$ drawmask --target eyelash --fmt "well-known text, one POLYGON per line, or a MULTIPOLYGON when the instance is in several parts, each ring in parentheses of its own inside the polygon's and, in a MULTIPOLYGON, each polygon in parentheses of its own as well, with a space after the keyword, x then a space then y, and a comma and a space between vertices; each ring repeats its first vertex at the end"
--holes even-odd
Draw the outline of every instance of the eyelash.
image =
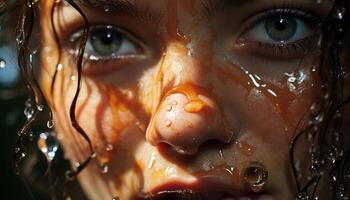
MULTIPOLYGON (((305 38, 294 42, 280 43, 269 43, 256 41, 247 43, 253 43, 249 49, 253 51, 258 54, 262 51, 265 52, 270 52, 270 55, 265 55, 263 56, 277 57, 278 55, 279 58, 284 57, 288 58, 295 57, 300 57, 300 51, 303 51, 303 55, 311 50, 316 49, 316 45, 318 41, 319 37, 319 31, 312 29, 316 31, 312 35, 305 38)), ((253 17, 248 21, 248 25, 244 27, 243 35, 251 28, 272 16, 281 15, 285 16, 294 17, 304 21, 308 25, 312 27, 320 27, 320 23, 322 22, 322 17, 304 10, 303 8, 277 8, 276 8, 263 11, 259 14, 253 17)))

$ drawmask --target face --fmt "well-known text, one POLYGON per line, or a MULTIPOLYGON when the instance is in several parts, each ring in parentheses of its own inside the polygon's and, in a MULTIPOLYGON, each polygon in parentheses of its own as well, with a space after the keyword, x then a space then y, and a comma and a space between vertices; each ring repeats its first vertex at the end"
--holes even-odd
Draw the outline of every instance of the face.
MULTIPOLYGON (((76 120, 89 137, 96 154, 87 167, 78 177, 88 197, 92 199, 139 199, 151 196, 161 199, 161 193, 164 199, 241 199, 248 198, 264 200, 295 199, 297 194, 291 172, 289 146, 294 136, 307 125, 310 107, 320 95, 319 64, 320 54, 318 45, 320 36, 319 22, 327 15, 332 5, 332 1, 297 0, 256 0, 252 1, 196 0, 116 0, 110 1, 94 0, 78 4, 89 21, 90 31, 83 58, 80 90, 75 111, 76 120)), ((66 3, 57 3, 53 1, 41 1, 40 9, 41 15, 40 21, 43 47, 41 53, 41 84, 52 108, 58 137, 64 148, 65 154, 72 162, 73 166, 84 161, 89 155, 88 143, 71 125, 70 108, 77 90, 78 76, 77 66, 79 43, 83 35, 84 19, 73 7, 66 3), (56 41, 52 24, 55 28, 60 45, 56 41), (52 21, 50 15, 55 5, 52 21)))

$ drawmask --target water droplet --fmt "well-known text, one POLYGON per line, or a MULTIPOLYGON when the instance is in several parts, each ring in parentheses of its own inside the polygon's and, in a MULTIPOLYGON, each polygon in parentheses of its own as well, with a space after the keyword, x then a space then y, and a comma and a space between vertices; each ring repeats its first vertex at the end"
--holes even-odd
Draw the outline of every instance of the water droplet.
POLYGON ((292 76, 288 78, 288 82, 293 83, 297 80, 297 78, 293 76, 292 76))
POLYGON ((46 157, 49 162, 53 160, 55 156, 58 149, 58 144, 54 137, 53 133, 46 132, 39 134, 39 138, 37 143, 38 147, 41 151, 46 157))
POLYGON ((76 76, 74 75, 72 75, 71 78, 72 81, 75 81, 76 80, 76 76))
POLYGON ((110 10, 110 6, 106 5, 105 4, 103 8, 105 12, 111 11, 110 10))
POLYGON ((339 20, 342 20, 344 18, 346 10, 344 7, 337 7, 334 11, 332 15, 333 17, 339 20))
POLYGON ((313 159, 311 164, 310 169, 311 173, 315 176, 318 176, 323 175, 324 172, 323 171, 325 163, 326 162, 322 159, 315 159, 317 158, 313 159))
POLYGON ((16 146, 15 151, 16 154, 20 152, 21 149, 17 147, 16 146))
POLYGON ((298 194, 297 200, 309 200, 309 197, 307 193, 303 192, 303 193, 298 194))
POLYGON ((0 59, 0 68, 5 68, 6 66, 6 61, 4 59, 0 59))
POLYGON ((324 114, 322 113, 314 117, 310 120, 309 124, 316 124, 314 125, 319 124, 323 121, 324 117, 324 114))
POLYGON ((42 105, 37 105, 37 109, 40 111, 43 111, 44 109, 44 105, 40 104, 42 105))
POLYGON ((165 122, 165 126, 168 127, 170 127, 172 123, 172 121, 170 120, 166 120, 165 122))
POLYGON ((102 165, 101 163, 100 170, 101 168, 101 173, 106 174, 108 172, 109 168, 107 163, 103 163, 102 165))
POLYGON ((172 104, 174 106, 176 106, 178 104, 177 101, 173 101, 172 104))
POLYGON ((166 108, 167 111, 171 111, 172 109, 172 105, 167 105, 166 108))
POLYGON ((92 157, 90 158, 96 158, 97 157, 97 153, 96 152, 92 152, 90 156, 92 157))
POLYGON ((156 158, 154 153, 153 152, 149 161, 148 166, 149 169, 153 168, 156 158))
POLYGON ((106 151, 112 151, 114 148, 112 144, 108 144, 106 148, 106 151))
POLYGON ((244 47, 246 42, 246 39, 244 38, 239 38, 237 41, 237 45, 240 47, 244 47))
POLYGON ((80 162, 76 162, 74 165, 77 170, 81 165, 80 162))
POLYGON ((58 64, 57 67, 57 71, 62 71, 63 67, 63 65, 62 64, 58 64))
POLYGON ((50 130, 51 129, 54 127, 54 121, 50 119, 50 120, 47 121, 47 126, 50 130))
POLYGON ((29 141, 33 141, 34 139, 34 133, 31 131, 30 130, 28 137, 29 135, 29 141))
POLYGON ((345 189, 343 185, 340 185, 337 190, 336 195, 339 200, 347 200, 350 198, 345 195, 345 189))
POLYGON ((35 111, 33 107, 26 107, 24 110, 24 115, 25 115, 27 119, 31 119, 32 118, 35 111))
POLYGON ((339 154, 337 147, 333 146, 331 146, 328 150, 328 154, 327 156, 328 160, 329 160, 333 163, 335 163, 337 158, 338 158, 339 154))
POLYGON ((112 200, 119 200, 119 197, 113 197, 112 200))
POLYGON ((265 170, 265 166, 262 164, 258 162, 252 162, 245 170, 244 174, 244 178, 251 188, 253 192, 257 192, 261 191, 264 185, 266 184, 268 176, 268 172, 265 170))

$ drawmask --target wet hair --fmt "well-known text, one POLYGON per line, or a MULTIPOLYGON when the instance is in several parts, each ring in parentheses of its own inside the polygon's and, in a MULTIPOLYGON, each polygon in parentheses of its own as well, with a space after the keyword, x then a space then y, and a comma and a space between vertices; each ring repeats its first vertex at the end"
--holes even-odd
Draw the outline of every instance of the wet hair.
MULTIPOLYGON (((301 132, 297 133, 290 145, 290 163, 299 199, 314 199, 320 191, 320 186, 323 181, 328 184, 334 199, 346 199, 346 195, 350 198, 348 191, 350 191, 350 150, 349 146, 350 142, 349 131, 342 128, 346 122, 344 120, 345 109, 350 101, 350 97, 345 95, 345 80, 349 78, 349 68, 345 61, 350 51, 350 0, 335 0, 333 9, 321 24, 322 35, 319 43, 321 51, 319 76, 321 80, 320 97, 311 107, 309 113, 309 123, 301 132), (307 169, 299 169, 297 160, 295 155, 298 150, 298 144, 304 139, 309 147, 307 154, 310 158, 307 169)), ((38 17, 35 0, 26 0, 23 6, 18 26, 17 42, 18 56, 18 61, 24 83, 28 89, 30 97, 26 104, 27 121, 19 132, 16 145, 14 164, 17 169, 26 152, 26 147, 23 143, 25 137, 27 137, 31 127, 37 116, 41 105, 45 104, 45 100, 35 77, 35 68, 32 62, 28 59, 31 55, 30 41, 35 23, 38 17)), ((67 172, 67 180, 72 179, 87 166, 94 154, 94 150, 88 136, 80 126, 75 117, 76 102, 79 95, 84 52, 89 33, 89 21, 83 12, 74 0, 64 0, 79 12, 84 21, 83 33, 80 42, 76 65, 78 74, 76 91, 70 107, 70 116, 72 125, 88 144, 90 148, 90 154, 82 164, 76 169, 67 172)), ((61 52, 59 52, 55 73, 51 84, 51 94, 53 93, 61 52)), ((61 45, 53 23, 51 23, 58 47, 61 51, 61 45)), ((51 19, 57 5, 63 1, 57 1, 51 11, 51 19)), ((49 120, 52 120, 52 115, 49 109, 49 120)))

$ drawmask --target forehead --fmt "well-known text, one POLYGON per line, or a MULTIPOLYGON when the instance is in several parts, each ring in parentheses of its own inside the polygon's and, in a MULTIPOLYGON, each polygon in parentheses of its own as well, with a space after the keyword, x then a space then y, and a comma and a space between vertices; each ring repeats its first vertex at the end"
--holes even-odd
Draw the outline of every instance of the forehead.
POLYGON ((299 7, 304 7, 308 8, 317 6, 321 11, 329 10, 333 4, 333 0, 316 1, 318 0, 81 0, 77 3, 92 7, 105 10, 107 8, 112 10, 117 7, 146 7, 154 11, 162 12, 164 13, 172 11, 181 9, 190 12, 196 12, 205 11, 209 9, 217 10, 224 9, 238 9, 242 7, 251 7, 252 9, 255 7, 265 7, 269 6, 274 7, 280 6, 299 7))

